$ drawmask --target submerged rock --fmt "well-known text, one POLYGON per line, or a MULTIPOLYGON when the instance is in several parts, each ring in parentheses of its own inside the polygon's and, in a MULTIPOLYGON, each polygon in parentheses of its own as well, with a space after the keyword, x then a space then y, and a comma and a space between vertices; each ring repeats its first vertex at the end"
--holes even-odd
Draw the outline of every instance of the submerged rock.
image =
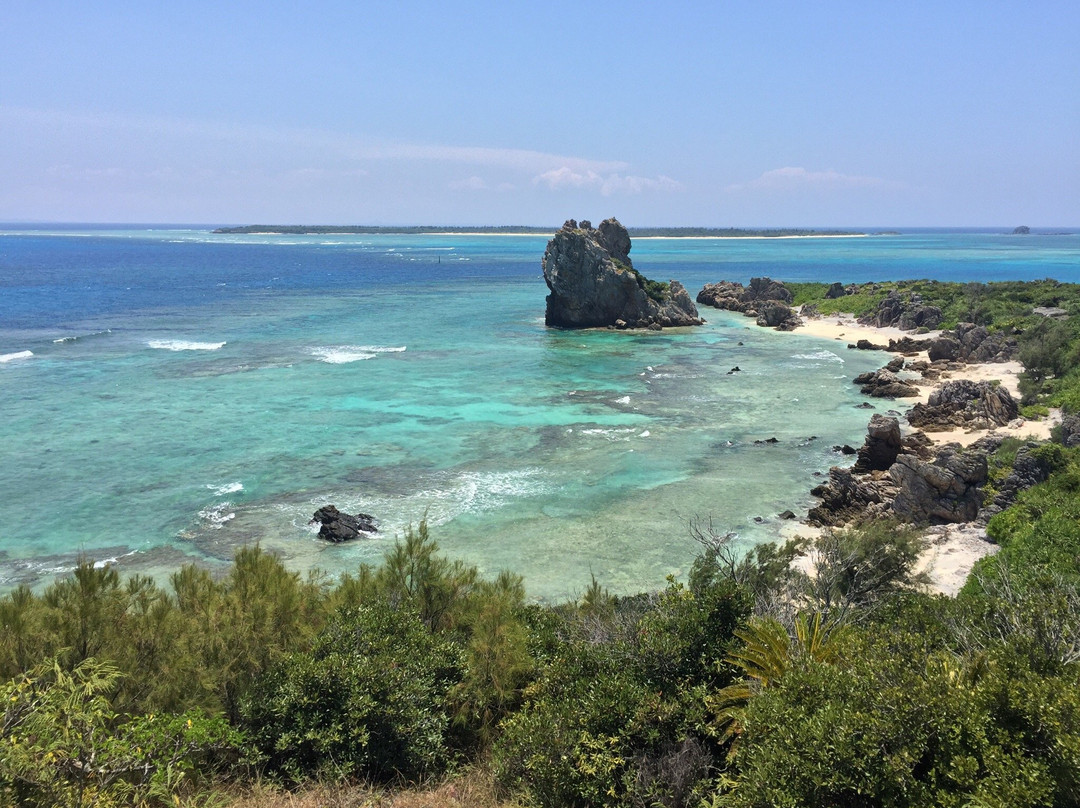
POLYGON ((703 321, 688 293, 676 280, 664 283, 649 280, 635 270, 629 257, 631 242, 627 231, 615 218, 603 221, 598 228, 592 228, 589 222, 568 220, 548 244, 542 260, 543 273, 550 292, 546 301, 545 323, 549 326, 568 328, 605 327, 636 328, 700 325, 703 321))
POLYGON ((333 505, 328 505, 320 508, 316 511, 309 523, 320 523, 319 537, 334 544, 352 540, 368 534, 378 532, 375 517, 363 513, 352 515, 340 511, 333 505))

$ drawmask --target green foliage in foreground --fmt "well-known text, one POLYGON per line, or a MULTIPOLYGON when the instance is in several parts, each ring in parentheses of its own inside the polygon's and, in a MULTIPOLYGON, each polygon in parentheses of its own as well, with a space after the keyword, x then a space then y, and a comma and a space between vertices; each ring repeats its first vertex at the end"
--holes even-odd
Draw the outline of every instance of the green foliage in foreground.
POLYGON ((694 526, 703 550, 685 584, 672 580, 658 593, 613 598, 596 580, 578 602, 552 606, 525 603, 521 579, 507 573, 485 581, 473 567, 441 556, 424 523, 405 534, 378 567, 364 566, 337 582, 296 576, 259 548, 243 549, 229 573, 218 580, 192 566, 181 569, 166 587, 85 564, 38 596, 23 587, 0 600, 0 663, 5 677, 0 745, 0 806, 196 804, 219 778, 415 780, 441 776, 468 762, 487 761, 505 791, 534 806, 933 806, 1076 806, 1080 785, 1080 467, 1075 450, 1039 447, 1054 475, 991 522, 1002 552, 980 564, 959 599, 920 595, 915 568, 921 545, 915 534, 881 523, 736 554, 731 536, 694 526))

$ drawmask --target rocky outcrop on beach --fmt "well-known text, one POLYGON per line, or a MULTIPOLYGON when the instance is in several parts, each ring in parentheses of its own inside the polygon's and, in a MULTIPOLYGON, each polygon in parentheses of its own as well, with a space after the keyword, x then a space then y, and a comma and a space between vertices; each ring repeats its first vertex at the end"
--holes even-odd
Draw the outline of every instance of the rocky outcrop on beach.
POLYGON ((648 280, 635 269, 629 257, 631 241, 626 229, 612 217, 595 228, 587 221, 568 220, 549 242, 542 260, 543 273, 550 292, 547 298, 545 321, 548 326, 567 328, 607 327, 657 329, 662 327, 700 325, 703 321, 688 293, 676 280, 665 283, 648 280))
POLYGON ((880 398, 890 398, 917 397, 920 393, 918 387, 908 381, 901 379, 893 372, 885 368, 857 375, 853 380, 853 383, 860 385, 860 390, 863 394, 880 398))
POLYGON ((903 521, 918 524, 934 524, 970 522, 977 518, 982 501, 982 487, 988 479, 987 453, 974 447, 965 450, 955 444, 948 444, 940 449, 932 461, 923 460, 913 455, 900 454, 888 473, 898 489, 891 506, 892 513, 903 521))
POLYGON ((995 514, 1009 507, 1015 503, 1019 493, 1049 479, 1053 469, 1053 463, 1046 455, 1037 451, 1038 444, 1030 443, 1018 449, 1010 472, 995 485, 995 494, 992 500, 984 505, 979 517, 981 521, 986 521, 995 514))
POLYGON ((931 393, 926 404, 916 404, 907 415, 908 422, 913 426, 929 431, 947 431, 955 428, 978 429, 990 429, 996 426, 1004 426, 1018 417, 1018 405, 1006 388, 987 381, 960 380, 947 381, 931 393))
POLYGON ((697 303, 724 310, 739 312, 756 319, 758 325, 784 331, 793 330, 803 324, 797 313, 791 306, 794 299, 792 292, 785 287, 783 283, 766 277, 752 278, 748 286, 732 281, 723 281, 705 285, 697 296, 697 303))
POLYGON ((353 540, 377 532, 377 523, 374 517, 363 513, 352 515, 340 511, 333 505, 327 505, 317 509, 309 524, 320 523, 320 529, 318 534, 320 538, 333 543, 340 543, 353 540))
POLYGON ((895 291, 890 291, 886 298, 880 302, 876 310, 859 318, 861 324, 877 327, 897 327, 903 330, 934 330, 943 321, 943 313, 939 307, 924 304, 921 295, 914 293, 906 299, 895 291))
POLYGON ((1066 447, 1070 448, 1080 446, 1080 414, 1071 414, 1064 417, 1061 422, 1058 432, 1058 441, 1066 447))
POLYGON ((1018 351, 1018 344, 1014 335, 1003 331, 990 332, 984 327, 969 323, 959 323, 955 330, 943 332, 939 337, 929 341, 928 354, 931 361, 943 360, 970 363, 987 363, 1006 362, 1016 358, 1018 351))

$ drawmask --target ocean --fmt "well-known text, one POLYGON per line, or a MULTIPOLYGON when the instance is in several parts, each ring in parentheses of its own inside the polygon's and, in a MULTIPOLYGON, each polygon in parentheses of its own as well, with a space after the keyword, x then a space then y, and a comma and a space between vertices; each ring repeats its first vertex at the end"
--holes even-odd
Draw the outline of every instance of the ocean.
MULTIPOLYGON (((887 360, 881 353, 848 351, 838 342, 757 328, 748 318, 705 308, 706 326, 651 333, 552 330, 543 326, 545 287, 539 267, 547 236, 227 236, 204 227, 0 226, 0 592, 22 583, 40 587, 83 558, 162 578, 188 560, 223 569, 239 546, 256 541, 297 570, 335 575, 378 560, 409 525, 426 518, 443 551, 492 575, 505 568, 521 574, 532 597, 553 600, 579 596, 593 577, 615 593, 659 588, 667 575, 684 576, 699 549, 691 535, 691 522, 736 534, 742 545, 778 538, 783 510, 805 511, 819 478, 843 459, 832 447, 860 443, 870 414, 850 378, 887 360), (379 535, 344 545, 325 545, 308 522, 318 506, 373 514, 382 524, 379 535)), ((765 275, 780 279, 854 282, 906 278, 972 281, 1045 278, 1080 281, 1080 236, 923 231, 869 237, 771 240, 637 239, 630 256, 646 276, 681 280, 693 296, 705 282, 765 275)))

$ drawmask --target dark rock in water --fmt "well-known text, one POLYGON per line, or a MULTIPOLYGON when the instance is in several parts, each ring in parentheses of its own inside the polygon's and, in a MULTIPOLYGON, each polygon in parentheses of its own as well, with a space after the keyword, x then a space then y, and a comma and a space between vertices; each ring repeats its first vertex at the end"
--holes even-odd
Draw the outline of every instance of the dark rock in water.
POLYGON ((853 455, 857 453, 856 449, 847 444, 842 445, 833 447, 833 451, 837 452, 844 455, 853 455))
POLYGON ((736 373, 741 372, 741 368, 738 366, 734 366, 736 367, 733 367, 728 371, 726 375, 732 375, 736 373))
POLYGON ((1030 227, 1026 226, 1019 226, 1013 229, 1012 234, 1019 235, 1026 235, 1030 234, 1030 227))
POLYGON ((891 498, 891 480, 873 480, 867 475, 857 475, 849 468, 833 467, 829 471, 828 482, 812 489, 811 494, 822 499, 822 503, 809 510, 807 520, 811 525, 823 527, 841 526, 865 517, 868 513, 882 510, 891 498))
POLYGON ((915 397, 920 394, 917 387, 909 382, 900 379, 893 373, 885 369, 880 369, 876 371, 860 374, 853 379, 853 383, 861 385, 861 393, 880 398, 915 397))
POLYGON ((796 518, 796 514, 790 510, 786 510, 778 515, 778 518, 785 520, 793 520, 796 518))
POLYGON ((884 346, 873 343, 871 341, 864 339, 859 339, 855 344, 855 348, 859 350, 877 350, 882 351, 887 349, 884 346))
POLYGON ((1018 416, 1018 405, 1006 389, 986 381, 952 380, 946 382, 932 392, 926 404, 916 404, 907 415, 908 422, 913 426, 932 431, 946 431, 957 427, 980 429, 987 429, 1008 424, 1018 416))
POLYGON ((901 519, 919 524, 959 523, 972 521, 977 517, 982 499, 981 487, 987 480, 987 459, 984 453, 977 451, 965 451, 953 444, 942 448, 932 463, 907 454, 900 454, 888 473, 899 488, 891 508, 901 519))
POLYGON ((569 328, 602 327, 650 328, 697 325, 703 322, 686 290, 676 280, 665 284, 648 280, 634 269, 629 257, 631 242, 626 230, 616 219, 606 219, 596 230, 586 222, 567 221, 547 246, 542 262, 544 277, 550 291, 547 300, 545 323, 550 326, 569 328))
POLYGON ((778 301, 766 301, 758 307, 757 325, 764 327, 771 327, 781 331, 790 331, 804 324, 797 314, 788 304, 778 301))
POLYGON ((898 419, 879 415, 873 415, 868 425, 868 432, 863 445, 858 451, 858 458, 853 468, 854 473, 889 470, 902 450, 902 440, 898 419))
POLYGON ((778 439, 774 437, 769 438, 764 440, 755 440, 753 444, 757 445, 770 444, 768 445, 779 443, 778 439))
POLYGON ((759 325, 777 328, 781 330, 792 330, 803 323, 791 307, 795 295, 781 283, 766 277, 751 278, 749 286, 744 287, 740 282, 724 281, 705 285, 696 298, 698 303, 725 310, 740 312, 756 318, 759 325))
POLYGON ((319 538, 335 543, 340 543, 358 538, 364 535, 377 532, 377 523, 373 516, 363 513, 352 515, 341 512, 333 505, 327 505, 317 510, 310 523, 320 523, 319 538))
POLYGON ((902 357, 896 357, 885 365, 885 369, 893 373, 897 373, 904 369, 905 365, 905 359, 902 357))
POLYGON ((855 408, 862 409, 873 409, 875 405, 873 405, 868 402, 863 402, 854 406, 855 408))

